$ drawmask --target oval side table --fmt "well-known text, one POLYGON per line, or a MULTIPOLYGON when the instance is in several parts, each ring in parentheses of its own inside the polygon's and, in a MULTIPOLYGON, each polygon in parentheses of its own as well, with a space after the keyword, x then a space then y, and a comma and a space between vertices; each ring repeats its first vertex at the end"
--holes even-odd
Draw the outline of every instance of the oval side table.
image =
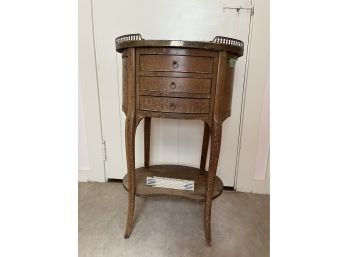
POLYGON ((220 147, 223 121, 231 115, 231 107, 234 73, 236 60, 243 55, 244 45, 242 41, 230 38, 216 36, 212 42, 204 42, 173 40, 143 40, 140 34, 131 34, 115 38, 117 52, 122 53, 123 86, 122 109, 126 116, 125 136, 126 141, 127 174, 122 181, 128 193, 128 211, 125 238, 129 238, 132 228, 135 199, 135 195, 144 197, 148 196, 165 195, 178 196, 205 202, 205 235, 207 244, 211 247, 211 213, 212 199, 220 195, 223 190, 223 184, 220 178, 216 176, 220 147), (149 165, 151 117, 159 118, 180 119, 196 119, 204 121, 204 129, 201 158, 200 169, 186 166, 174 165, 149 165), (194 191, 182 190, 147 186, 145 179, 150 176, 155 176, 194 180, 194 191), (135 169, 135 137, 136 127, 143 118, 144 120, 144 167, 135 169), (205 170, 209 141, 211 139, 209 169, 205 170))

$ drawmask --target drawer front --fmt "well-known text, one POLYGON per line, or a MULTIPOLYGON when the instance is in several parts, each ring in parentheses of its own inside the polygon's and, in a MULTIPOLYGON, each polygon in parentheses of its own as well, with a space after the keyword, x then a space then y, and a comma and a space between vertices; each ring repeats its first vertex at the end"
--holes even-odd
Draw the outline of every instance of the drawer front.
POLYGON ((158 77, 140 77, 139 84, 139 89, 142 91, 166 92, 171 93, 189 93, 206 94, 210 94, 211 84, 211 79, 184 78, 180 78, 158 77))
POLYGON ((142 110, 160 112, 186 113, 209 113, 209 99, 200 99, 182 98, 160 97, 144 96, 140 96, 140 100, 139 107, 142 110))
POLYGON ((140 71, 161 71, 166 72, 170 71, 175 72, 182 72, 203 73, 212 73, 213 69, 213 57, 188 56, 172 55, 153 55, 140 55, 139 59, 140 71))

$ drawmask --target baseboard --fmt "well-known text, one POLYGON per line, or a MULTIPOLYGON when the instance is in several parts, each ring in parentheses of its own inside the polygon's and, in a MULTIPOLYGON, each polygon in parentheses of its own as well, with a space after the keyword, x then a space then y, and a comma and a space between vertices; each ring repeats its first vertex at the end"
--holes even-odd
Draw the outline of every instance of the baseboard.
POLYGON ((104 175, 99 172, 94 171, 94 172, 91 170, 85 170, 79 169, 78 172, 78 181, 81 182, 106 182, 104 175))
POLYGON ((91 180, 91 171, 87 170, 83 170, 79 169, 78 172, 78 181, 81 182, 86 182, 91 180))
POLYGON ((264 181, 254 180, 253 183, 252 189, 252 193, 259 194, 268 194, 269 196, 270 192, 269 183, 266 182, 268 181, 264 181))

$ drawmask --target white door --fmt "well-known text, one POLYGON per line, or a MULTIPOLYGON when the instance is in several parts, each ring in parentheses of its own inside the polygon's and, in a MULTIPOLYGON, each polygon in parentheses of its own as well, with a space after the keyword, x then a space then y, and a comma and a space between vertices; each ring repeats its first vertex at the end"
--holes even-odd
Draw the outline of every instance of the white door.
MULTIPOLYGON (((121 55, 116 53, 114 39, 122 34, 139 33, 146 39, 173 39, 203 41, 209 41, 218 35, 236 38, 245 42, 245 55, 237 61, 232 106, 232 115, 223 124, 222 142, 217 175, 221 178, 225 186, 234 186, 240 118, 249 31, 251 11, 251 0, 220 0, 216 1, 208 0, 156 0, 148 1, 124 0, 100 1, 92 0, 93 6, 96 55, 100 96, 103 135, 106 146, 106 153, 105 170, 107 178, 122 179, 126 172, 124 126, 125 116, 121 110, 122 88, 121 55), (232 9, 241 6, 240 10, 232 9)), ((203 122, 178 120, 153 119, 151 126, 151 141, 150 164, 181 164, 199 167, 203 130, 203 122)), ((136 167, 143 166, 143 122, 137 127, 136 142, 136 167)))

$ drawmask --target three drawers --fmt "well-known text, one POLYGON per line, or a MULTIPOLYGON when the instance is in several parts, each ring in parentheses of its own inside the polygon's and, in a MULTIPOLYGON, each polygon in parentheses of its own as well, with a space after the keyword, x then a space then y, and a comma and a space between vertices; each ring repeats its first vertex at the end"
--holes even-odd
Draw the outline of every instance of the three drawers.
POLYGON ((214 56, 204 55, 194 51, 183 54, 179 52, 172 54, 158 52, 154 53, 152 49, 139 53, 138 60, 138 70, 140 73, 138 76, 138 108, 142 111, 166 113, 195 114, 209 114, 210 108, 210 103, 213 74, 214 56))

